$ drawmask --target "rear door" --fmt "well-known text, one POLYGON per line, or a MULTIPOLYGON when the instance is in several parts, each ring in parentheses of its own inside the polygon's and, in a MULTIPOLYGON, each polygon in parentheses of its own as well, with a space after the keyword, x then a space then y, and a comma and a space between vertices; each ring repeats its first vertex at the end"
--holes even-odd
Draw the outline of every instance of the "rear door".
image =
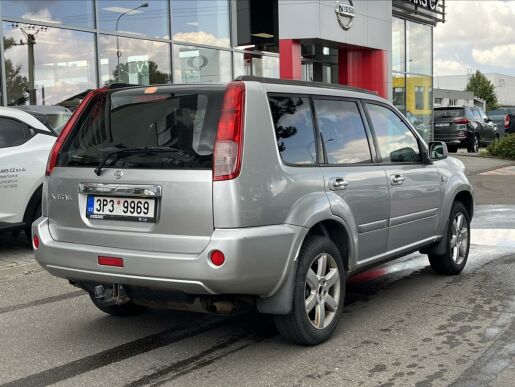
POLYGON ((441 199, 440 177, 435 166, 431 164, 425 164, 422 160, 421 151, 416 137, 400 115, 387 105, 374 102, 368 102, 366 108, 375 138, 381 163, 388 179, 389 187, 389 226, 387 250, 393 251, 433 237, 435 235, 441 199))
POLYGON ((212 154, 224 91, 223 86, 203 87, 185 87, 164 86, 115 90, 96 96, 66 140, 48 184, 50 230, 54 240, 147 251, 186 253, 198 253, 206 247, 213 230, 212 192, 212 154), (128 150, 146 148, 151 150, 132 153, 128 150), (99 174, 94 171, 101 163, 105 164, 99 174))
POLYGON ((322 167, 326 188, 333 213, 346 219, 349 210, 357 226, 358 234, 358 261, 362 262, 384 253, 387 245, 387 224, 389 200, 387 182, 385 172, 374 160, 361 108, 357 100, 316 97, 314 101, 317 125, 319 129, 324 152, 324 161, 322 167))

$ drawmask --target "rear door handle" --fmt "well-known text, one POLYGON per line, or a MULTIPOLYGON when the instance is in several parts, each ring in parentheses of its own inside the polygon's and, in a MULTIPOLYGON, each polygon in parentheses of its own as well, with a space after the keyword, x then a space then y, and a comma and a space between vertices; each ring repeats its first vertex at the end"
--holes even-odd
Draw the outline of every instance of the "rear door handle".
POLYGON ((329 189, 333 191, 340 190, 344 190, 350 184, 342 177, 338 177, 334 178, 330 178, 328 182, 329 188, 329 189))
POLYGON ((397 173, 399 174, 393 174, 390 176, 390 180, 392 185, 401 185, 403 184, 405 180, 405 176, 401 174, 397 173))

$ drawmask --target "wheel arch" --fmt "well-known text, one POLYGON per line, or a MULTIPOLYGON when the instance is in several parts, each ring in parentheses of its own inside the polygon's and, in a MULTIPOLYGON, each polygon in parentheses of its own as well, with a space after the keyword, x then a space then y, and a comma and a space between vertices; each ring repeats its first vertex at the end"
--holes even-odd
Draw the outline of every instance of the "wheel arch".
POLYGON ((27 204, 23 218, 23 222, 28 226, 30 226, 32 222, 32 219, 39 204, 41 203, 42 197, 43 184, 40 184, 35 190, 32 195, 27 204))

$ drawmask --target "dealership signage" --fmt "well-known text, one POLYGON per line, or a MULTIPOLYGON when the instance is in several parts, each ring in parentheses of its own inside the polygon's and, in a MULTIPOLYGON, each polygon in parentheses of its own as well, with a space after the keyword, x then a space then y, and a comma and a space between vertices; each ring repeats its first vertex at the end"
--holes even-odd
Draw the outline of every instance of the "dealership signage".
POLYGON ((433 11, 437 10, 438 6, 439 0, 406 0, 409 2, 424 8, 426 8, 432 11, 433 11))
POLYGON ((351 28, 353 20, 355 16, 355 11, 352 0, 348 0, 344 1, 337 1, 337 3, 335 11, 337 19, 342 29, 347 30, 351 28))

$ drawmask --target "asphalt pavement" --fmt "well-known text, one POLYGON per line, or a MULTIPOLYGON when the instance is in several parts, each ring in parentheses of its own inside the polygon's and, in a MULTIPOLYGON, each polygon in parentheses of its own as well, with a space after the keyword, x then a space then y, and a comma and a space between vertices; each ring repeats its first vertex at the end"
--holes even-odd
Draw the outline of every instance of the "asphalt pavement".
POLYGON ((515 239, 512 234, 515 229, 515 176, 504 175, 495 201, 484 191, 497 188, 498 183, 483 183, 496 175, 482 173, 512 166, 509 162, 492 159, 478 160, 458 155, 469 167, 469 174, 476 188, 476 207, 469 260, 462 274, 453 278, 432 274, 426 256, 415 254, 361 274, 348 281, 344 315, 333 338, 323 345, 307 348, 286 344, 280 339, 269 317, 251 313, 228 317, 159 310, 154 310, 137 317, 116 318, 105 315, 94 307, 86 294, 40 269, 32 259, 29 244, 21 236, 0 235, 0 384, 18 386, 63 385, 103 385, 124 386, 161 385, 198 386, 259 385, 440 386, 513 386, 515 374, 515 239))

